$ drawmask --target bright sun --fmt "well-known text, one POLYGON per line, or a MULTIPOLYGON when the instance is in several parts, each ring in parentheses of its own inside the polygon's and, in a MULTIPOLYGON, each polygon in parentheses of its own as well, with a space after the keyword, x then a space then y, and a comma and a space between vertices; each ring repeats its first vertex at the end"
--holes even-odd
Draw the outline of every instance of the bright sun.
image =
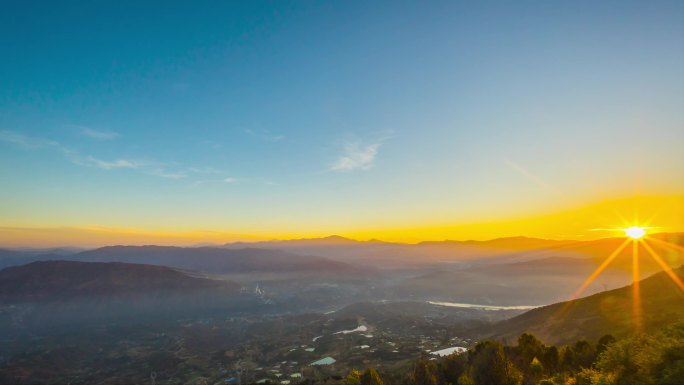
POLYGON ((631 227, 624 229, 625 233, 626 236, 633 239, 639 239, 643 237, 646 233, 645 229, 641 227, 635 226, 631 226, 631 227))

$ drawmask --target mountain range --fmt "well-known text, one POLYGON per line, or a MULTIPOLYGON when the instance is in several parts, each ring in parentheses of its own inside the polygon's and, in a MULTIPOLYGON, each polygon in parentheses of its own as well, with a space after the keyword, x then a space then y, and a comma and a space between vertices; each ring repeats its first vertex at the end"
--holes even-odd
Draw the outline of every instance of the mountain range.
MULTIPOLYGON (((240 291, 239 285, 228 281, 193 277, 181 271, 162 266, 113 262, 41 261, 0 270, 0 304, 38 303, 65 304, 71 301, 89 300, 102 305, 110 301, 131 303, 140 300, 162 302, 174 297, 219 298, 234 298, 240 291)), ((561 344, 583 338, 595 340, 605 334, 612 334, 618 337, 630 334, 637 328, 653 330, 680 320, 684 319, 684 293, 665 272, 660 272, 640 281, 641 312, 636 323, 633 313, 633 284, 570 301, 561 302, 537 308, 478 330, 480 337, 513 340, 526 331, 532 333, 548 343, 561 344)), ((358 314, 376 323, 382 323, 384 318, 399 318, 416 311, 439 316, 450 313, 474 311, 434 307, 424 302, 384 302, 379 304, 359 303, 341 309, 335 317, 347 317, 358 314)), ((684 266, 672 270, 680 279, 684 279, 684 266)), ((503 314, 490 319, 508 318, 503 314)))
POLYGON ((83 251, 72 254, 27 254, 21 251, 4 250, 0 251, 0 267, 12 266, 40 260, 63 260, 89 262, 118 262, 156 265, 188 270, 215 273, 295 272, 323 273, 327 272, 346 273, 359 272, 356 268, 345 263, 320 257, 295 254, 287 251, 253 248, 230 249, 210 247, 197 247, 193 248, 165 246, 109 246, 96 249, 83 251))

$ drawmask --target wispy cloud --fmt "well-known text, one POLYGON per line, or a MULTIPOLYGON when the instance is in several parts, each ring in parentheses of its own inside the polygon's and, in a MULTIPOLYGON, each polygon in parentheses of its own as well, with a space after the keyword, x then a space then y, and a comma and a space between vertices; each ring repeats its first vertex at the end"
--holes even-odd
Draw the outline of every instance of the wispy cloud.
POLYGON ((81 165, 90 167, 94 167, 106 170, 121 169, 138 169, 141 165, 135 161, 131 160, 123 159, 110 160, 112 161, 98 159, 92 156, 87 156, 83 157, 75 156, 71 158, 74 163, 81 165))
POLYGON ((130 159, 121 159, 105 160, 89 155, 83 156, 75 152, 68 152, 67 156, 73 163, 82 166, 96 168, 104 170, 128 169, 137 171, 144 174, 167 179, 182 179, 187 177, 191 171, 188 169, 173 169, 162 163, 149 161, 130 159))
POLYGON ((170 171, 163 168, 148 168, 144 170, 146 174, 163 178, 170 179, 183 179, 188 177, 188 173, 182 170, 176 171, 170 171))
POLYGON ((211 175, 218 175, 225 174, 225 172, 221 170, 211 167, 188 167, 187 170, 188 172, 196 174, 211 175))
POLYGON ((258 177, 226 177, 219 179, 210 179, 198 180, 193 183, 195 186, 204 185, 242 185, 246 184, 253 185, 258 185, 275 186, 279 184, 264 178, 258 177))
POLYGON ((80 133, 84 136, 88 137, 92 139, 101 140, 111 140, 115 139, 120 135, 116 132, 108 130, 96 129, 88 127, 82 126, 73 126, 80 129, 80 133))
POLYGON ((356 141, 352 142, 344 142, 343 148, 343 152, 330 167, 330 171, 341 171, 366 170, 373 167, 375 160, 382 143, 378 142, 364 145, 356 141))
POLYGON ((267 130, 256 131, 251 129, 245 129, 244 132, 253 137, 262 140, 272 142, 276 142, 281 141, 285 139, 285 135, 274 134, 267 130))
POLYGON ((185 178, 191 171, 183 169, 174 169, 165 164, 158 162, 119 158, 108 160, 82 153, 74 149, 68 147, 56 141, 25 135, 14 131, 0 130, 0 141, 10 143, 26 149, 35 150, 50 150, 59 153, 72 163, 79 166, 96 168, 104 170, 128 169, 137 171, 144 174, 170 179, 178 179, 185 178))
POLYGON ((4 130, 0 130, 0 141, 11 143, 27 149, 39 149, 48 147, 52 147, 56 148, 62 146, 57 142, 28 136, 12 131, 4 130))
POLYGON ((244 183, 270 185, 277 184, 260 177, 235 177, 222 170, 211 167, 199 167, 173 163, 161 162, 149 159, 134 159, 122 157, 108 158, 87 154, 56 141, 27 135, 15 131, 5 130, 0 130, 0 142, 5 142, 27 150, 51 151, 62 156, 68 161, 78 166, 98 169, 107 171, 126 170, 161 178, 176 180, 184 179, 194 181, 193 185, 212 184, 240 184, 244 183))

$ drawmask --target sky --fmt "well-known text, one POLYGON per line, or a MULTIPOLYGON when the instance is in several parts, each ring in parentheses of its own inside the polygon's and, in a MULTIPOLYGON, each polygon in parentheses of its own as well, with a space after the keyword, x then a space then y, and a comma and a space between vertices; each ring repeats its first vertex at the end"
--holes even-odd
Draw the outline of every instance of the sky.
POLYGON ((25 246, 160 243, 174 244, 336 235, 401 241, 489 238, 520 235, 554 238, 592 238, 607 235, 596 229, 649 220, 657 231, 684 231, 684 3, 680 1, 363 2, 357 1, 237 2, 19 1, 0 4, 0 245, 25 246))

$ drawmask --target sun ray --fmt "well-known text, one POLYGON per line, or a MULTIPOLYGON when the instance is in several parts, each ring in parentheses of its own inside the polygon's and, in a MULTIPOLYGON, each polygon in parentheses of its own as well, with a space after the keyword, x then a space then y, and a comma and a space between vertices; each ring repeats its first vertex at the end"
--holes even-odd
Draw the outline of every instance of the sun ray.
POLYGON ((664 261, 662 259, 645 241, 641 243, 654 260, 660 265, 667 275, 669 275, 672 280, 677 284, 682 291, 684 291, 684 283, 680 277, 676 274, 674 272, 670 266, 664 261))
POLYGON ((603 261, 603 262, 590 276, 573 294, 572 299, 576 299, 607 267, 620 253, 629 243, 632 239, 626 239, 610 256, 603 261))
POLYGON ((641 311, 640 288, 639 258, 638 248, 640 241, 635 239, 632 243, 633 244, 632 251, 632 256, 633 264, 632 268, 633 282, 633 319, 636 330, 641 330, 641 311))
POLYGON ((664 247, 677 250, 677 251, 684 252, 684 247, 681 246, 676 244, 651 237, 647 237, 648 240, 654 242, 662 247, 664 247))
POLYGON ((586 289, 607 267, 625 248, 632 240, 628 238, 612 253, 605 259, 602 263, 591 275, 573 294, 570 300, 566 302, 557 312, 552 315, 552 318, 556 318, 564 316, 570 308, 574 303, 574 300, 578 298, 586 289))
POLYGON ((584 245, 598 243, 602 240, 581 241, 579 240, 573 240, 563 244, 554 246, 550 246, 542 249, 525 252, 524 257, 528 258, 531 257, 540 257, 544 256, 561 251, 564 249, 571 249, 576 246, 580 245, 584 245))

